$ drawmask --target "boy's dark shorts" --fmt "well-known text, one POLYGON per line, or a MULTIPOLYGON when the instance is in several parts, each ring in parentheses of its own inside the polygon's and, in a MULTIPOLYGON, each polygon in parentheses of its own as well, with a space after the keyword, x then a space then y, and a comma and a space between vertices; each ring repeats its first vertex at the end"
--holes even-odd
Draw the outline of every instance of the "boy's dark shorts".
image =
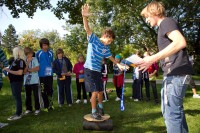
POLYGON ((85 68, 84 71, 84 77, 85 87, 87 92, 99 92, 103 91, 103 83, 101 77, 102 76, 100 72, 95 71, 85 68))

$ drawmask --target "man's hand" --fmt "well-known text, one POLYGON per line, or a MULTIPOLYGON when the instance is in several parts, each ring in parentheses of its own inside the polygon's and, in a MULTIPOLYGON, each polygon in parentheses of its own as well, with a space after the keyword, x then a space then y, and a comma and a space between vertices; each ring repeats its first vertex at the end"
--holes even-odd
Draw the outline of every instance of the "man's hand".
POLYGON ((90 5, 86 4, 82 6, 82 12, 81 12, 83 17, 87 17, 91 15, 89 12, 89 6, 90 5))
POLYGON ((155 58, 152 56, 146 56, 148 57, 144 57, 142 61, 138 62, 137 66, 138 65, 139 66, 139 70, 144 70, 141 72, 145 72, 155 61, 155 58))
POLYGON ((118 68, 122 71, 124 70, 128 70, 129 68, 130 67, 124 64, 123 65, 118 63, 117 63, 118 68))

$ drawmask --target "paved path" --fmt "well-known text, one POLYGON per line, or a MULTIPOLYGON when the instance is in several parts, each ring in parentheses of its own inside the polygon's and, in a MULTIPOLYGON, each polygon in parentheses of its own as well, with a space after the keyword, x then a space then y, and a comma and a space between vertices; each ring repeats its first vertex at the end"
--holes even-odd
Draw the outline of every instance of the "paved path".
MULTIPOLYGON (((132 83, 134 81, 131 79, 127 79, 126 78, 125 83, 132 83)), ((161 79, 157 79, 156 82, 158 84, 162 84, 162 80, 161 79)), ((195 80, 195 84, 198 85, 200 85, 200 81, 199 80, 195 80)), ((110 79, 109 77, 108 82, 113 82, 111 77, 110 79)), ((72 80, 75 80, 75 78, 72 78, 72 80)), ((54 79, 55 80, 56 80, 55 76, 54 79)))

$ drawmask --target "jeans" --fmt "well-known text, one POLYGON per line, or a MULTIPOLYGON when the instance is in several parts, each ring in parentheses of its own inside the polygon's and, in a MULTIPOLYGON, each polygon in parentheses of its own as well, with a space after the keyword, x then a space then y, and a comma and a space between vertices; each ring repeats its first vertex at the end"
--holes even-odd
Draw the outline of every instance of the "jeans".
POLYGON ((22 101, 21 96, 22 86, 23 82, 14 82, 10 83, 12 91, 12 94, 15 100, 16 104, 16 113, 15 114, 19 116, 20 114, 21 116, 22 110, 22 101))
POLYGON ((187 85, 184 83, 183 82, 186 76, 166 76, 168 77, 164 77, 162 90, 161 91, 161 105, 162 113, 164 118, 168 133, 187 133, 188 131, 188 127, 186 122, 185 115, 183 109, 183 98, 185 95, 187 85))
POLYGON ((59 79, 57 80, 58 88, 58 96, 59 104, 63 105, 64 103, 65 97, 68 104, 72 104, 72 97, 71 82, 71 77, 68 76, 67 75, 65 80, 59 80, 59 79))

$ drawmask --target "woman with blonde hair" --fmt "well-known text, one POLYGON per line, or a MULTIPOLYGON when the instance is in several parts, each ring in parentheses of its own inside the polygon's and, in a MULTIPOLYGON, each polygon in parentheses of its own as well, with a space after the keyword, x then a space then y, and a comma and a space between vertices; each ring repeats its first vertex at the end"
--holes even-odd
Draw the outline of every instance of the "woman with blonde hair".
POLYGON ((22 110, 22 104, 21 93, 23 82, 23 72, 26 66, 25 61, 24 62, 25 57, 23 49, 20 47, 15 47, 13 50, 14 61, 12 63, 9 68, 2 69, 8 72, 8 76, 10 81, 11 88, 13 97, 14 97, 16 104, 16 111, 15 115, 12 116, 7 119, 10 120, 16 120, 21 118, 22 110))

